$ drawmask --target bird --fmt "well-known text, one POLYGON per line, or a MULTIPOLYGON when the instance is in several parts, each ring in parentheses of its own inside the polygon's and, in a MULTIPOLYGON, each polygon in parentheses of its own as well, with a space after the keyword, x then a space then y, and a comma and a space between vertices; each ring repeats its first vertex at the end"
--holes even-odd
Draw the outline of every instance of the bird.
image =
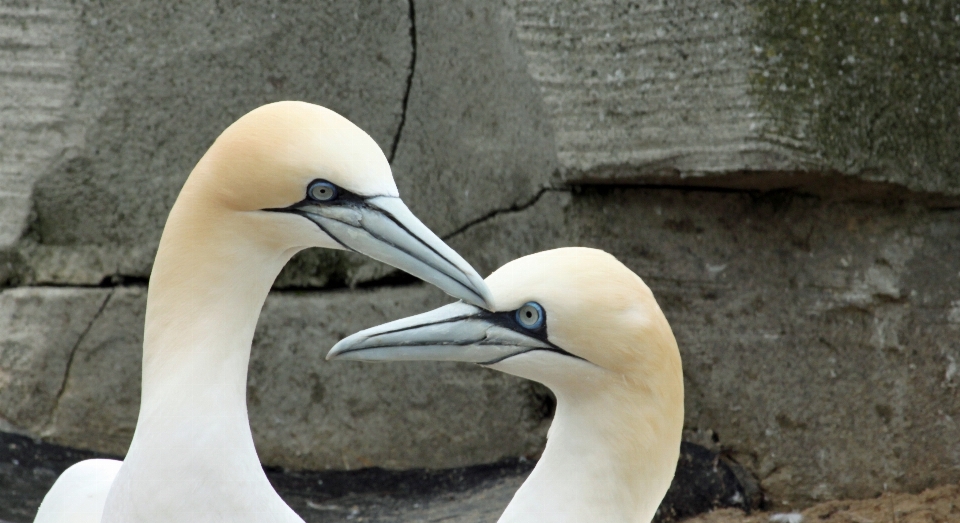
POLYGON ((684 392, 681 356, 673 333, 649 286, 613 256, 601 250, 579 247, 566 247, 525 256, 507 263, 485 279, 494 300, 490 310, 461 302, 361 331, 338 342, 327 355, 327 359, 366 361, 400 361, 423 360, 468 362, 545 384, 556 396, 556 409, 541 458, 500 517, 499 523, 650 523, 671 483, 679 456, 684 414, 684 392))
POLYGON ((254 447, 246 406, 246 380, 252 340, 258 316, 277 274, 295 253, 309 246, 354 251, 394 266, 435 285, 454 297, 484 308, 492 300, 484 282, 474 269, 411 213, 400 199, 388 160, 373 139, 357 126, 332 110, 304 102, 284 101, 257 107, 229 126, 213 143, 188 176, 167 218, 149 280, 143 343, 141 406, 135 432, 124 460, 89 460, 78 463, 61 474, 42 502, 34 523, 196 523, 213 522, 302 523, 302 519, 280 498, 267 479, 254 447))

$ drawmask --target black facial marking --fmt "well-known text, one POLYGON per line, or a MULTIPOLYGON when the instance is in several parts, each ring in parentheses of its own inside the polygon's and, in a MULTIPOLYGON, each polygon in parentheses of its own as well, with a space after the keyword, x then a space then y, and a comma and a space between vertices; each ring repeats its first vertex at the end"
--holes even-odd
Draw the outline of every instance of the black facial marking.
MULTIPOLYGON (((548 338, 547 326, 548 322, 546 310, 543 310, 543 321, 539 327, 532 329, 523 326, 517 320, 517 310, 493 312, 479 309, 474 313, 470 313, 443 319, 434 322, 412 325, 378 333, 378 336, 416 329, 432 325, 436 325, 474 319, 487 322, 522 334, 537 339, 549 347, 534 347, 490 361, 476 363, 482 366, 495 364, 517 355, 535 351, 548 351, 590 363, 586 359, 571 353, 552 343, 548 338)), ((463 341, 443 343, 447 345, 461 345, 482 344, 482 340, 461 340, 463 341)), ((357 350, 365 350, 380 347, 365 347, 357 350)), ((391 347, 396 345, 386 345, 391 347)))
MULTIPOLYGON (((334 206, 361 209, 372 209, 384 216, 418 242, 451 266, 456 267, 455 263, 412 231, 389 211, 368 203, 367 200, 380 197, 394 197, 385 195, 362 196, 322 179, 315 179, 308 184, 305 190, 305 198, 298 202, 284 208, 268 208, 263 211, 296 214, 308 219, 310 214, 309 207, 320 208, 327 206, 334 206), (323 201, 312 198, 309 193, 311 188, 319 182, 331 183, 337 190, 337 196, 331 200, 323 201)), ((335 241, 347 251, 359 252, 343 242, 316 220, 309 220, 316 225, 329 237, 335 241)), ((368 230, 364 230, 367 234, 384 243, 415 258, 419 258, 404 248, 368 230)), ((445 268, 438 266, 426 260, 419 260, 425 264, 442 273, 446 273, 445 268)), ((454 283, 470 291, 468 285, 456 279, 452 279, 454 283)))
POLYGON ((306 186, 304 199, 284 209, 268 209, 266 210, 288 211, 308 206, 329 205, 362 205, 367 197, 358 195, 326 180, 322 179, 314 179, 306 186), (328 200, 320 200, 312 197, 310 194, 311 189, 316 185, 322 183, 328 184, 334 188, 336 192, 336 197, 328 200))

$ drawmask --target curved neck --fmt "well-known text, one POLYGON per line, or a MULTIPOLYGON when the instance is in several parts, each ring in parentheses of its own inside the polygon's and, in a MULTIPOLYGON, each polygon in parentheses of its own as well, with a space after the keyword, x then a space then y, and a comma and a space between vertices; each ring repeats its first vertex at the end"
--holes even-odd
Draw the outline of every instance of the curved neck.
POLYGON ((557 408, 544 453, 528 479, 520 488, 500 519, 500 523, 516 523, 534 521, 549 523, 596 521, 611 523, 650 523, 672 480, 678 458, 683 419, 683 398, 666 397, 652 402, 650 392, 608 377, 604 380, 591 380, 590 390, 556 388, 557 408))
POLYGON ((264 474, 255 449, 247 415, 246 400, 247 369, 256 321, 273 281, 293 252, 281 252, 256 243, 256 214, 210 210, 181 196, 168 218, 150 279, 145 324, 141 408, 133 441, 108 498, 103 521, 109 523, 125 521, 204 521, 213 515, 235 522, 258 521, 302 522, 277 495, 264 474))
POLYGON ((202 409, 212 407, 220 411, 226 408, 241 408, 245 414, 246 375, 252 339, 259 314, 274 279, 292 254, 273 252, 251 240, 250 225, 241 213, 227 215, 208 211, 197 217, 188 210, 174 209, 164 232, 151 277, 147 304, 144 347, 142 409, 202 409), (176 404, 170 403, 175 396, 184 400, 176 404))

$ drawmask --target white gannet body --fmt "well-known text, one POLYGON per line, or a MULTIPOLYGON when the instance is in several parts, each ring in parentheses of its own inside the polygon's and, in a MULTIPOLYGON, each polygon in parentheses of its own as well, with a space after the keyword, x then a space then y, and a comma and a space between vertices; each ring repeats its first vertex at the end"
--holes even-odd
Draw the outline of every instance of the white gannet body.
POLYGON ((168 217, 151 275, 145 323, 141 408, 135 434, 124 461, 94 460, 77 464, 62 475, 41 504, 35 523, 111 523, 302 522, 273 489, 263 471, 253 444, 246 408, 246 378, 252 338, 259 313, 275 277, 292 255, 308 246, 355 250, 397 267, 438 286, 454 296, 482 306, 489 301, 485 284, 468 264, 416 219, 399 198, 388 162, 375 142, 363 131, 335 112, 303 102, 278 102, 253 110, 224 131, 192 171, 168 217))
POLYGON ((595 249, 563 248, 527 256, 508 263, 486 279, 494 300, 493 313, 462 302, 362 331, 339 342, 328 355, 328 359, 375 360, 435 360, 471 362, 546 384, 557 396, 556 412, 542 458, 500 518, 500 523, 650 523, 672 480, 678 459, 683 421, 683 385, 681 361, 675 338, 651 291, 641 279, 610 255, 595 249))

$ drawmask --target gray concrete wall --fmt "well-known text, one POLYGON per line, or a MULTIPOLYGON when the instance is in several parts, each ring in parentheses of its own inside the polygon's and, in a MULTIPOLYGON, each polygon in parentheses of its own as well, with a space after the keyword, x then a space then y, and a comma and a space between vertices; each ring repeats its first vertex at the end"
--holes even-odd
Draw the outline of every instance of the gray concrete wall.
MULTIPOLYGON (((651 285, 678 337, 686 366, 688 435, 728 453, 755 475, 771 501, 802 505, 817 500, 920 488, 960 480, 960 406, 956 392, 960 354, 960 112, 960 8, 948 2, 764 2, 696 0, 636 2, 508 1, 257 2, 87 3, 47 0, 0 7, 0 426, 73 446, 122 454, 137 418, 144 287, 164 219, 191 167, 221 130, 244 112, 269 101, 298 98, 334 108, 367 130, 388 154, 404 200, 485 274, 516 256, 563 245, 594 245, 615 254, 651 285)), ((257 329, 248 396, 256 443, 265 463, 295 468, 450 467, 534 454, 543 444, 550 404, 541 387, 467 365, 329 365, 320 358, 336 339, 355 330, 443 303, 440 292, 395 278, 392 269, 350 254, 311 250, 296 257, 280 276, 257 329)))

